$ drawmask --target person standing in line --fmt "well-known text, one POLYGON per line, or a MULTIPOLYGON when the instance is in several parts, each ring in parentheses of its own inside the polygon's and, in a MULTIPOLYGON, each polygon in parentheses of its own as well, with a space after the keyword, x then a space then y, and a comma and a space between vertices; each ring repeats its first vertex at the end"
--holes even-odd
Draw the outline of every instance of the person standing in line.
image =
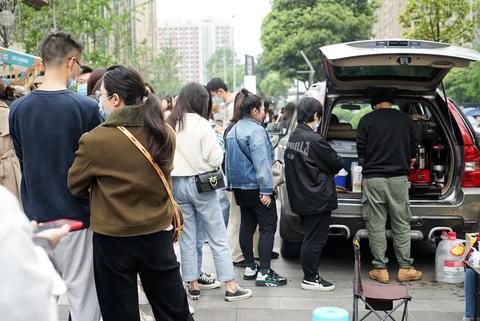
POLYGON ((21 197, 25 213, 29 219, 44 222, 64 218, 83 221, 84 229, 72 232, 62 239, 54 251, 55 263, 67 285, 67 294, 72 321, 97 321, 101 318, 94 284, 93 271, 92 232, 88 229, 90 221, 89 201, 71 195, 67 187, 67 172, 74 159, 80 136, 96 127, 100 122, 97 103, 92 99, 79 95, 68 90, 81 71, 81 55, 83 47, 66 32, 59 31, 48 35, 42 43, 41 50, 45 71, 44 81, 38 89, 19 99, 12 105, 9 120, 10 132, 22 170, 21 197))
POLYGON ((223 80, 219 78, 212 78, 207 84, 207 89, 212 96, 213 103, 218 105, 223 103, 225 104, 224 109, 224 113, 223 126, 226 127, 231 120, 233 116, 234 110, 234 101, 236 94, 231 93, 223 80))
POLYGON ((240 106, 240 119, 230 130, 226 139, 226 170, 228 187, 232 189, 237 203, 240 207, 241 215, 240 235, 239 239, 246 266, 243 279, 250 280, 256 279, 256 286, 279 286, 287 284, 287 279, 279 275, 270 267, 270 263, 277 223, 277 214, 275 202, 273 195, 273 176, 272 172, 273 150, 268 134, 261 124, 265 116, 265 109, 260 98, 244 89, 237 95, 240 106), (260 258, 260 266, 256 265, 253 256, 253 236, 258 224, 260 233, 258 249, 260 258))
POLYGON ((197 235, 198 223, 200 223, 213 253, 214 262, 219 281, 225 282, 226 290, 224 298, 228 301, 235 301, 249 298, 252 294, 251 290, 241 288, 234 279, 233 265, 224 222, 217 192, 213 191, 200 193, 196 187, 195 176, 218 169, 222 165, 223 153, 214 131, 208 121, 208 111, 209 95, 205 87, 196 83, 189 83, 182 88, 179 94, 177 102, 168 120, 177 133, 176 147, 172 177, 173 192, 176 199, 183 212, 185 225, 180 241, 182 277, 188 284, 188 292, 193 299, 199 299, 201 288, 214 288, 220 286, 219 282, 212 278, 203 277, 201 273, 201 250, 197 249, 197 235))
POLYGON ((293 212, 299 215, 305 232, 301 250, 301 259, 304 276, 301 286, 302 289, 308 290, 331 291, 335 289, 334 285, 320 277, 318 272, 321 255, 327 241, 332 211, 338 207, 334 177, 344 166, 343 160, 321 136, 316 132, 321 120, 323 112, 323 107, 319 101, 314 98, 305 97, 301 100, 297 112, 297 127, 289 139, 285 153, 285 172, 287 192, 293 212))
POLYGON ((2 287, 2 295, 0 299, 0 311, 1 319, 5 321, 18 320, 53 321, 58 321, 56 297, 66 292, 66 286, 50 260, 53 250, 61 238, 69 233, 69 226, 65 225, 59 228, 53 228, 35 232, 36 222, 30 222, 22 211, 17 199, 7 190, 2 186, 0 186, 0 234, 0 264, 2 271, 0 275, 0 283, 2 287))
POLYGON ((93 69, 92 68, 87 66, 83 66, 81 73, 78 77, 77 82, 77 93, 84 96, 88 96, 88 81, 93 71, 93 69))
POLYGON ((409 206, 408 181, 409 170, 415 163, 417 149, 414 124, 408 114, 392 108, 393 98, 391 90, 378 87, 372 95, 371 104, 374 111, 362 117, 357 130, 357 149, 359 164, 363 166, 362 173, 364 178, 362 189, 362 214, 367 228, 370 248, 374 258, 372 262, 374 267, 369 273, 370 278, 386 285, 390 281, 387 267, 388 259, 385 255, 387 245, 385 232, 387 217, 389 217, 393 238, 393 244, 400 269, 397 275, 397 280, 401 282, 413 281, 422 279, 422 273, 412 266, 413 260, 410 254, 411 243, 410 232, 410 226, 411 212, 409 206))
POLYGON ((16 196, 17 200, 21 201, 20 195, 21 175, 20 164, 15 152, 9 129, 9 115, 10 109, 5 101, 7 98, 7 93, 6 88, 3 83, 0 83, 0 185, 6 187, 10 192, 16 196))
POLYGON ((118 126, 123 126, 148 150, 168 181, 172 170, 175 144, 175 133, 166 123, 159 108, 160 104, 156 97, 147 91, 144 80, 134 69, 122 66, 112 66, 103 77, 100 98, 103 102, 103 108, 111 114, 102 125, 81 137, 75 161, 69 171, 68 186, 73 195, 91 200, 95 278, 95 282, 103 319, 107 321, 123 320, 128 321, 139 321, 137 278, 138 272, 156 320, 192 320, 175 253, 173 247, 172 215, 174 208, 166 187, 152 165, 132 141, 121 132, 118 126))

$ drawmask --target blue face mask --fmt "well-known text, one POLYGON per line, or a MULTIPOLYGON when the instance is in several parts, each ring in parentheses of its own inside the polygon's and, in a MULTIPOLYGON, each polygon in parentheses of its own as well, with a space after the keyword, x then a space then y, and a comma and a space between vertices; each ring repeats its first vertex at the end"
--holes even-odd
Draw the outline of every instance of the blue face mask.
POLYGON ((312 126, 312 130, 316 132, 318 130, 319 124, 317 123, 312 126))
POLYGON ((77 92, 78 94, 83 96, 87 96, 87 84, 85 83, 83 84, 78 84, 77 87, 77 92))
POLYGON ((99 110, 102 122, 108 119, 108 118, 111 113, 111 112, 105 110, 103 105, 103 101, 102 97, 100 97, 98 102, 99 110))
POLYGON ((76 81, 71 79, 69 79, 67 85, 67 89, 71 91, 73 91, 74 88, 76 84, 76 81))
POLYGON ((219 105, 224 103, 224 101, 220 98, 215 96, 215 97, 212 98, 213 105, 214 104, 219 105))

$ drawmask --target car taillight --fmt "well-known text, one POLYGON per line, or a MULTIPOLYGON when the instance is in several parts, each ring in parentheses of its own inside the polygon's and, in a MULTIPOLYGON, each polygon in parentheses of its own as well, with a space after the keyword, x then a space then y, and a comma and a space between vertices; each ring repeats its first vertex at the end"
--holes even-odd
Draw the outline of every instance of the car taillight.
POLYGON ((476 146, 470 145, 464 146, 464 161, 465 159, 464 168, 464 174, 462 184, 463 187, 480 187, 480 150, 476 146))
POLYGON ((448 100, 448 106, 450 111, 455 121, 459 127, 462 137, 464 145, 464 173, 462 183, 462 187, 480 187, 480 150, 476 147, 474 138, 471 135, 470 131, 465 123, 463 118, 458 111, 452 101, 448 100))

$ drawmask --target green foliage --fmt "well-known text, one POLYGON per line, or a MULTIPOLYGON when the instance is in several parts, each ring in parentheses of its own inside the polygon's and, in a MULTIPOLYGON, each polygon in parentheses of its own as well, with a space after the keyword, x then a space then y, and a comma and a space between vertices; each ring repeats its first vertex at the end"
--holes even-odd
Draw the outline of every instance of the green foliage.
POLYGON ((279 72, 272 72, 268 73, 266 77, 261 81, 260 85, 260 89, 264 97, 275 101, 277 97, 284 96, 289 88, 292 84, 292 81, 285 78, 281 76, 279 72))
POLYGON ((446 91, 447 95, 453 99, 458 104, 462 106, 480 106, 480 62, 475 62, 468 69, 461 68, 452 70, 447 76, 444 81, 446 91))
POLYGON ((13 37, 15 41, 24 47, 26 52, 35 55, 40 55, 38 47, 44 37, 52 30, 63 30, 69 32, 85 46, 83 58, 84 63, 92 67, 104 67, 114 63, 128 63, 127 54, 122 57, 119 53, 123 50, 133 53, 132 33, 127 30, 129 24, 127 22, 133 20, 133 8, 120 8, 109 0, 94 0, 84 1, 57 0, 49 2, 51 4, 38 10, 22 3, 18 11, 13 37))
POLYGON ((342 122, 347 123, 351 121, 354 115, 352 111, 351 110, 343 109, 339 108, 341 107, 335 107, 332 111, 332 113, 336 115, 339 119, 341 123, 342 122))
POLYGON ((358 125, 362 117, 372 111, 371 107, 365 107, 361 109, 361 110, 354 113, 350 123, 351 124, 353 129, 357 129, 358 127, 358 125))
POLYGON ((178 74, 177 67, 179 59, 174 48, 164 48, 153 60, 150 71, 146 78, 154 88, 159 97, 167 95, 177 95, 181 88, 181 85, 178 74))
POLYGON ((206 79, 208 80, 212 78, 217 77, 221 78, 227 85, 227 86, 232 93, 238 88, 240 88, 244 78, 244 66, 236 57, 235 66, 235 70, 236 88, 234 88, 233 83, 233 50, 229 48, 218 48, 212 55, 207 63, 206 70, 207 75, 206 79))
POLYGON ((268 70, 278 71, 285 77, 307 79, 308 75, 297 75, 296 71, 309 69, 299 53, 300 49, 304 51, 315 69, 317 79, 323 79, 320 55, 318 48, 324 45, 370 38, 375 18, 376 1, 360 0, 341 0, 337 1, 327 0, 298 0, 294 1, 284 0, 272 0, 272 11, 263 19, 261 41, 264 51, 261 60, 268 70))
POLYGON ((407 4, 405 12, 400 17, 400 21, 405 29, 412 28, 404 34, 409 38, 437 41, 462 45, 471 42, 474 38, 477 26, 480 20, 480 2, 468 0, 409 0, 407 4))

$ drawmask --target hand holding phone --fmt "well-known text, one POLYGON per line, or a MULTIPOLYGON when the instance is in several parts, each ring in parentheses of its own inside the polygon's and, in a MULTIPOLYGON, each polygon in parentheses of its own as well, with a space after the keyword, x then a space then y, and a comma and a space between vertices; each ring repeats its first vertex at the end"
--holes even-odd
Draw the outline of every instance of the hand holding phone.
POLYGON ((35 237, 45 238, 49 240, 52 246, 52 248, 55 248, 62 237, 66 236, 69 232, 70 231, 70 227, 68 224, 64 224, 63 226, 55 228, 49 228, 44 230, 37 233, 35 233, 35 237))
POLYGON ((34 226, 34 234, 38 234, 40 232, 45 230, 59 228, 65 225, 69 225, 69 231, 75 231, 80 229, 84 226, 82 221, 67 219, 58 219, 56 220, 50 221, 37 224, 37 226, 34 226))

